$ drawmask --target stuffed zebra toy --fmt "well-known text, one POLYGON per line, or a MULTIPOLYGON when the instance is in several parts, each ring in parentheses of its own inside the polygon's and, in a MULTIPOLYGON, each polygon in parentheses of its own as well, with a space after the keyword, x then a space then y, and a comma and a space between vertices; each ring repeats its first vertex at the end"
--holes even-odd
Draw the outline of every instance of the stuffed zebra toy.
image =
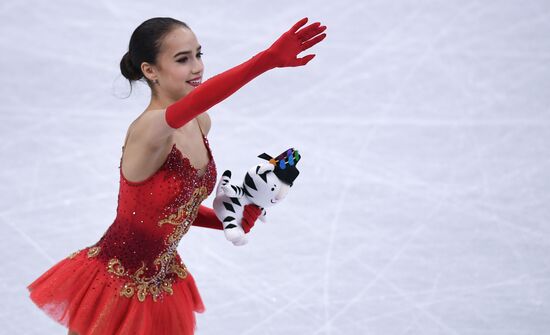
POLYGON ((213 204, 213 208, 218 218, 223 224, 225 237, 235 245, 240 246, 247 243, 247 239, 241 225, 241 221, 243 214, 244 206, 248 204, 254 204, 263 209, 259 219, 266 223, 266 208, 275 205, 285 198, 294 181, 299 174, 296 165, 301 158, 297 150, 291 148, 274 158, 265 153, 257 156, 269 162, 256 165, 247 172, 244 178, 244 182, 238 185, 231 182, 232 174, 230 170, 225 170, 220 179, 213 204))

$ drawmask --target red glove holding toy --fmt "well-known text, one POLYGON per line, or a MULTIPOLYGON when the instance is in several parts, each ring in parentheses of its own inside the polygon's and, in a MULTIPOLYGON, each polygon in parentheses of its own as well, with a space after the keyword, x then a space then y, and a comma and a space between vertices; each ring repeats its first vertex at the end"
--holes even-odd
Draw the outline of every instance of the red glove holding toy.
MULTIPOLYGON (((213 209, 202 205, 200 205, 199 210, 197 216, 192 225, 214 229, 223 230, 223 226, 221 221, 217 217, 213 209)), ((244 205, 243 216, 241 223, 243 229, 247 234, 254 225, 256 220, 260 216, 262 212, 261 208, 256 205, 252 204, 244 205)))
POLYGON ((262 209, 258 206, 254 204, 249 204, 244 206, 243 215, 243 217, 241 221, 241 225, 245 233, 245 234, 249 232, 253 226, 254 226, 255 222, 262 213, 262 209))

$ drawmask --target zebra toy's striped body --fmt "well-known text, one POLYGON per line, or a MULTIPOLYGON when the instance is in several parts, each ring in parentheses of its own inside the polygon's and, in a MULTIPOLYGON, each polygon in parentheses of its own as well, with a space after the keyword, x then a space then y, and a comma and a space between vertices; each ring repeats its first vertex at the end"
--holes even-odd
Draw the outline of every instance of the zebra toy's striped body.
POLYGON ((216 194, 213 204, 213 208, 219 220, 223 223, 225 237, 235 245, 243 245, 247 243, 247 239, 241 225, 241 221, 245 204, 254 204, 262 208, 262 213, 259 219, 266 222, 266 213, 265 208, 273 205, 282 199, 290 186, 281 182, 273 172, 274 166, 268 163, 256 165, 246 173, 243 183, 239 185, 231 184, 231 171, 227 170, 223 173, 217 187, 216 194))
POLYGON ((243 245, 248 243, 241 225, 244 207, 249 204, 254 204, 263 209, 259 219, 266 222, 266 213, 265 208, 273 206, 285 198, 299 172, 295 167, 301 157, 297 150, 290 148, 275 158, 265 153, 257 156, 268 161, 268 163, 255 165, 245 175, 244 182, 239 185, 231 184, 231 171, 227 170, 222 174, 213 204, 213 208, 218 218, 223 224, 225 237, 235 245, 243 245))
POLYGON ((223 174, 217 188, 216 195, 213 206, 216 213, 223 225, 225 235, 227 239, 237 245, 243 245, 247 243, 244 231, 240 223, 243 215, 244 206, 251 203, 245 195, 243 187, 230 184, 231 172, 232 171, 226 170, 223 174))

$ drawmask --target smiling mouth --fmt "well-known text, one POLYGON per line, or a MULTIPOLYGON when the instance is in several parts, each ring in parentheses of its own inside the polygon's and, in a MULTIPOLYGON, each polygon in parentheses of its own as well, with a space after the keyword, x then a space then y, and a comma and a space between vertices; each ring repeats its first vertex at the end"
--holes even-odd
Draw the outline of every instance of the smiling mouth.
POLYGON ((202 80, 202 78, 200 78, 196 80, 191 80, 186 82, 188 83, 192 86, 196 87, 200 85, 202 80))

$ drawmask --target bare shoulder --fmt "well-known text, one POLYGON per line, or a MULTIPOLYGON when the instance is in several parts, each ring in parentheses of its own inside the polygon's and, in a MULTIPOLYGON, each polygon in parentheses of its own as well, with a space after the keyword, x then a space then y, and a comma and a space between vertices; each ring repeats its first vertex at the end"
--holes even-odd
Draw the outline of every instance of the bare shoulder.
POLYGON ((124 146, 121 163, 121 169, 124 176, 127 180, 137 182, 145 179, 153 174, 163 164, 170 149, 174 129, 167 124, 164 119, 164 110, 149 110, 143 113, 130 124, 124 146))
POLYGON ((199 123, 201 128, 204 133, 205 137, 209 132, 211 127, 211 121, 210 117, 207 112, 204 112, 197 116, 197 120, 199 123))

